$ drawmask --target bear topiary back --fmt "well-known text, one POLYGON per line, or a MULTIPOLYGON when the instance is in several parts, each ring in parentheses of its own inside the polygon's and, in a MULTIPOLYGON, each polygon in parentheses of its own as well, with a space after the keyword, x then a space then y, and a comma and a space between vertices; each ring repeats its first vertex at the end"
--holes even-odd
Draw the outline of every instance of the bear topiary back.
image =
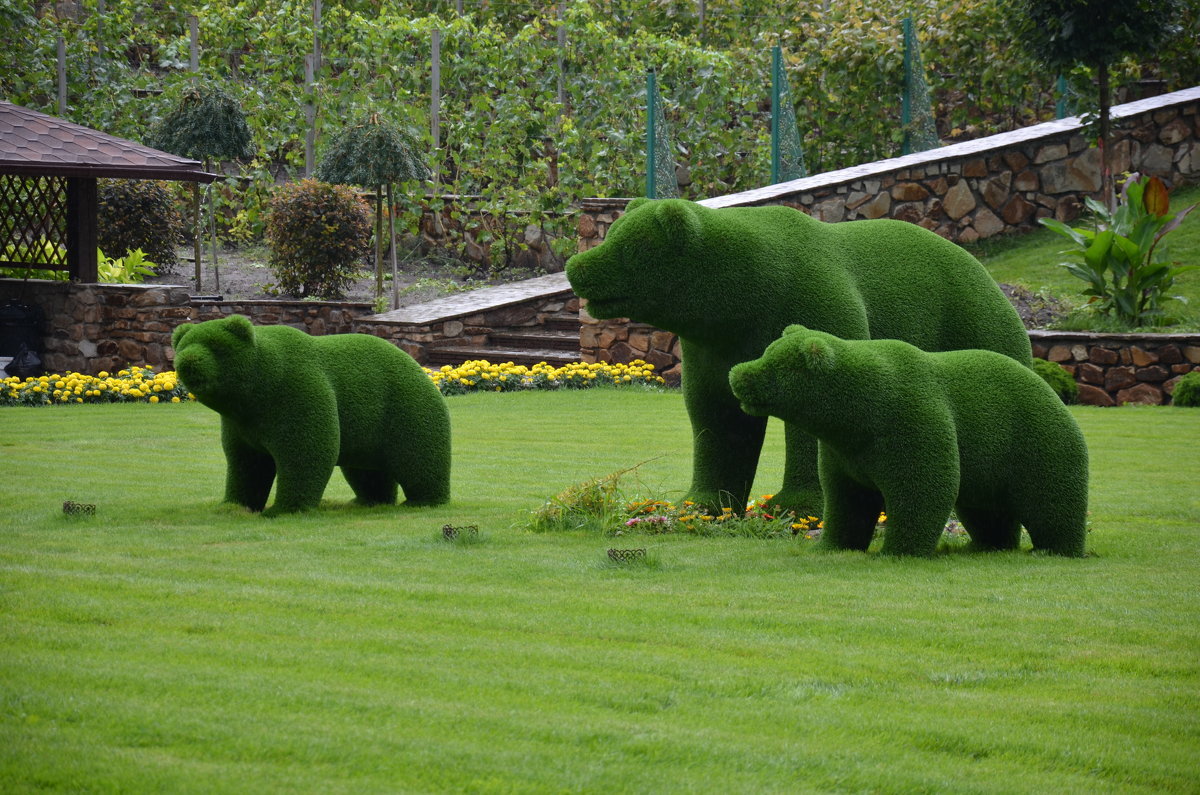
POLYGON ((166 183, 146 180, 103 179, 98 181, 97 245, 109 257, 118 258, 135 249, 141 249, 149 260, 158 265, 158 273, 171 273, 177 265, 175 247, 183 243, 183 220, 166 183))
POLYGON ((348 187, 308 179, 282 186, 271 201, 265 236, 271 249, 270 264, 282 292, 304 297, 338 298, 359 274, 361 261, 369 250, 371 236, 370 211, 368 205, 348 187))

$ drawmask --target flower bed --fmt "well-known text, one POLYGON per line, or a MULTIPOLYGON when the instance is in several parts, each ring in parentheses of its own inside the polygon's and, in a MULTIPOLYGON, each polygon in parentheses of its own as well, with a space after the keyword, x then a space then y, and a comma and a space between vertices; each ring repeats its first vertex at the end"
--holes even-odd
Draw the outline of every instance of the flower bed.
POLYGON ((0 382, 0 406, 26 405, 31 406, 89 403, 118 403, 135 402, 156 404, 164 402, 175 403, 194 399, 181 384, 173 371, 155 372, 152 367, 134 366, 112 375, 103 371, 94 376, 71 372, 61 375, 56 374, 25 378, 9 377, 0 382))
MULTIPOLYGON (((455 367, 446 366, 438 370, 424 369, 443 394, 449 396, 483 391, 494 392, 529 390, 579 389, 600 386, 628 386, 661 387, 664 379, 654 373, 654 366, 639 360, 625 364, 597 364, 575 363, 556 368, 543 362, 531 367, 511 363, 493 364, 483 360, 474 360, 455 367)), ((153 367, 134 366, 111 375, 105 371, 93 376, 72 372, 20 379, 12 376, 0 382, 0 406, 32 406, 127 402, 158 403, 163 402, 178 403, 195 399, 179 381, 174 371, 155 372, 153 367)))

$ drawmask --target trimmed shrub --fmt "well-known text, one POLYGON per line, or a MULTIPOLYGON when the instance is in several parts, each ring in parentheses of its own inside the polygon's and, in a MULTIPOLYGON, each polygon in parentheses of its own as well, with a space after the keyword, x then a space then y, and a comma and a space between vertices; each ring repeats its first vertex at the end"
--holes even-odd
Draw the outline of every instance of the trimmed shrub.
POLYGON ((1172 404, 1176 406, 1191 407, 1200 407, 1200 372, 1192 372, 1183 376, 1177 384, 1172 397, 1172 404))
POLYGON ((280 291, 301 296, 338 298, 360 272, 358 264, 369 250, 371 230, 369 206, 350 188, 307 179, 280 187, 272 200, 266 230, 266 238, 271 250, 270 263, 280 291))
POLYGON ((184 222, 166 183, 146 180, 102 179, 98 181, 98 246, 109 258, 122 258, 128 252, 140 249, 148 260, 156 264, 158 273, 172 273, 177 265, 175 248, 184 242, 184 222))
POLYGON ((1033 369, 1054 391, 1065 405, 1077 402, 1078 396, 1078 385, 1069 373, 1058 364, 1042 359, 1034 358, 1033 363, 1033 369))

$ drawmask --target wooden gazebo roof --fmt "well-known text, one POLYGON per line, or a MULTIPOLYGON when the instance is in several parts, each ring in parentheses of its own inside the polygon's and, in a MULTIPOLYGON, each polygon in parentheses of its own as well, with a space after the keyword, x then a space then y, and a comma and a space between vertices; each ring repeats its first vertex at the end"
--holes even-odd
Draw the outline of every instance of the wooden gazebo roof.
POLYGON ((0 220, 0 251, 17 251, 12 260, 0 263, 68 271, 73 280, 96 282, 97 178, 152 179, 209 183, 220 177, 204 171, 201 162, 183 158, 0 100, 0 201, 8 210, 0 220), (42 240, 66 249, 66 262, 36 262, 36 253, 45 251, 42 240))
POLYGON ((210 183, 218 176, 204 172, 201 162, 180 157, 7 102, 0 101, 0 173, 29 176, 102 177, 188 181, 210 183))

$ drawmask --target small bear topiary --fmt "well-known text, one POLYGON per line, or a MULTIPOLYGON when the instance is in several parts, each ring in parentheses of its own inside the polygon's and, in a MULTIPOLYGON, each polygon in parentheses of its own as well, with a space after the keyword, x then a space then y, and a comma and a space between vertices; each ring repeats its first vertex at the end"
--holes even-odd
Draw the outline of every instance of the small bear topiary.
MULTIPOLYGON (((709 509, 744 506, 752 484, 766 428, 766 418, 745 415, 729 388, 729 368, 757 357, 789 324, 800 323, 847 338, 900 338, 926 350, 982 348, 1000 352, 1027 366, 1032 361, 1029 339, 1018 314, 980 263, 959 247, 914 224, 887 219, 831 224, 784 206, 713 208, 674 199, 657 201, 635 200, 611 227, 602 245, 572 257, 565 268, 572 286, 594 318, 631 318, 680 335, 684 392, 694 440, 692 485, 685 498, 709 509)), ((773 501, 804 516, 821 510, 815 440, 789 424, 783 482, 773 501)))
POLYGON ((1194 371, 1183 376, 1176 384, 1172 397, 1172 405, 1184 407, 1200 407, 1200 371, 1194 371))
POLYGON ((339 466, 360 504, 395 504, 398 485, 410 506, 441 504, 449 499, 451 456, 450 420, 444 398, 422 368, 410 356, 384 340, 361 333, 313 337, 288 326, 254 326, 244 317, 236 315, 222 319, 178 326, 173 333, 176 372, 198 401, 221 414, 222 442, 227 461, 225 501, 262 512, 277 476, 276 500, 267 515, 316 508, 335 466, 339 466))
POLYGON ((1065 404, 1075 404, 1078 399, 1078 386, 1074 378, 1061 366, 1045 359, 1035 358, 1033 362, 1033 369, 1053 390, 1065 404))
POLYGON ((271 200, 265 235, 270 248, 269 264, 283 292, 303 297, 338 298, 360 273, 360 266, 370 247, 371 229, 369 206, 349 187, 307 179, 282 186, 271 200))
POLYGON ((149 260, 157 265, 157 272, 165 274, 173 272, 178 263, 175 248, 183 242, 184 222, 166 183, 148 180, 124 179, 100 179, 97 185, 97 245, 109 258, 118 259, 124 257, 127 252, 141 249, 149 260))
POLYGON ((1049 386, 1029 368, 992 351, 972 350, 927 353, 899 340, 848 340, 794 325, 757 360, 735 366, 730 373, 731 388, 748 414, 779 417, 818 438, 820 475, 824 496, 824 544, 835 549, 867 549, 881 509, 888 517, 882 552, 892 554, 932 555, 952 509, 978 549, 1016 549, 1023 524, 1036 549, 1077 557, 1085 553, 1089 452, 1072 415, 1049 386))

